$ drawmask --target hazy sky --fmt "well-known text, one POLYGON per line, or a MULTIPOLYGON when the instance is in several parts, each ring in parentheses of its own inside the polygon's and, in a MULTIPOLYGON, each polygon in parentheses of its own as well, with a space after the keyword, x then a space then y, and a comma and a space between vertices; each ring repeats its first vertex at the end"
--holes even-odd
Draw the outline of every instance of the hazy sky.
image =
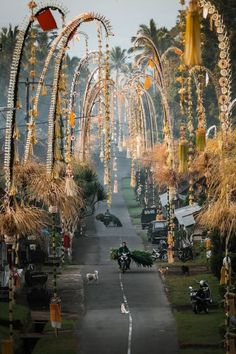
MULTIPOLYGON (((130 48, 130 40, 133 35, 135 35, 140 24, 147 24, 152 17, 159 26, 165 26, 170 29, 175 23, 179 7, 179 0, 89 0, 85 1, 73 0, 65 0, 61 2, 70 10, 67 16, 67 20, 69 20, 83 12, 93 11, 103 15, 110 20, 115 35, 111 42, 111 46, 119 45, 122 48, 130 48)), ((0 12, 0 27, 7 26, 11 23, 13 25, 19 24, 28 12, 27 4, 30 0, 0 0, 1 9, 0 12)), ((81 25, 80 29, 89 35, 89 46, 90 50, 96 49, 96 27, 90 23, 81 25)), ((76 47, 72 48, 74 54, 80 55, 81 47, 76 44, 76 47)))

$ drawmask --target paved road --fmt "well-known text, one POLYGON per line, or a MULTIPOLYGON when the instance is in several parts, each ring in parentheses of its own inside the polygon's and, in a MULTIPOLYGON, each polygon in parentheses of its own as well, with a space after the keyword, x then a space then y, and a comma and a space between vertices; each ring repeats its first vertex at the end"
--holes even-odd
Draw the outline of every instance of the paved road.
MULTIPOLYGON (((85 314, 79 326, 80 340, 80 354, 173 354, 178 353, 174 321, 158 274, 154 267, 148 270, 131 265, 131 270, 121 275, 115 262, 109 261, 109 250, 113 247, 119 247, 122 240, 127 241, 129 249, 144 249, 141 240, 131 223, 122 195, 120 193, 114 196, 111 212, 120 218, 123 224, 123 228, 106 228, 101 222, 92 220, 86 237, 80 239, 75 243, 74 257, 77 262, 82 265, 82 274, 85 279, 85 273, 99 270, 99 283, 85 284, 85 314), (127 301, 129 313, 121 314, 121 303, 127 301)), ((97 212, 105 212, 106 206, 101 204, 97 212)))

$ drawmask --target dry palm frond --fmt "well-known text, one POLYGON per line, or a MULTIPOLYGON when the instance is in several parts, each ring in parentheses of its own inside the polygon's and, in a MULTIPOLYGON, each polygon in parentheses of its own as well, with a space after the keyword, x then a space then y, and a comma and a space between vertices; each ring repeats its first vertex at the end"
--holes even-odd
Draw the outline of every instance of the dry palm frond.
POLYGON ((175 171, 168 166, 168 153, 167 148, 165 144, 156 144, 153 148, 152 150, 146 151, 141 162, 143 166, 148 166, 152 165, 154 170, 154 174, 155 180, 158 184, 160 186, 174 185, 177 182, 182 180, 184 176, 184 174, 176 170, 175 171))
POLYGON ((15 198, 10 205, 9 201, 5 200, 1 208, 0 213, 0 233, 10 236, 19 235, 23 233, 26 234, 40 234, 42 228, 49 224, 49 220, 45 211, 32 206, 19 205, 15 198))
POLYGON ((65 204, 66 200, 65 187, 63 179, 59 178, 55 179, 49 177, 46 173, 42 173, 31 178, 30 183, 28 189, 29 194, 37 201, 41 202, 48 207, 52 205, 53 206, 61 207, 65 204))
POLYGON ((15 165, 14 168, 14 179, 17 186, 24 184, 28 184, 29 180, 33 177, 32 176, 42 173, 44 173, 43 172, 45 168, 43 165, 35 162, 27 162, 26 164, 22 165, 15 165))
POLYGON ((219 229, 222 235, 226 235, 230 231, 234 235, 236 231, 236 217, 235 219, 236 211, 236 203, 234 202, 228 203, 226 199, 218 199, 218 200, 208 205, 208 207, 205 207, 198 217, 198 222, 202 225, 208 229, 219 229))
POLYGON ((148 150, 143 154, 143 158, 141 160, 141 164, 144 166, 150 166, 150 164, 156 165, 159 166, 165 166, 166 164, 167 159, 168 155, 167 149, 165 144, 156 144, 152 149, 148 150))
POLYGON ((222 141, 221 137, 208 142, 207 149, 208 158, 207 161, 207 169, 206 173, 208 185, 208 191, 209 195, 208 200, 208 204, 202 211, 199 216, 199 222, 203 225, 211 229, 219 229, 224 237, 229 232, 232 234, 236 232, 236 168, 236 131, 229 133, 226 146, 222 147, 222 141))
POLYGON ((78 186, 75 182, 73 178, 74 177, 70 177, 66 176, 65 179, 65 193, 67 197, 74 197, 78 196, 79 192, 79 190, 78 186))
POLYGON ((208 139, 206 145, 204 152, 201 152, 196 155, 192 165, 192 170, 196 173, 198 174, 199 178, 203 176, 205 174, 206 170, 210 168, 211 166, 215 166, 219 163, 220 157, 222 153, 222 146, 221 141, 219 136, 218 138, 212 139, 208 139))
POLYGON ((61 178, 54 179, 49 177, 46 173, 43 173, 33 177, 30 182, 28 190, 30 194, 33 198, 47 206, 57 206, 61 210, 68 208, 72 209, 74 204, 77 209, 77 205, 83 205, 83 199, 80 188, 73 182, 69 185, 72 189, 68 192, 68 184, 66 187, 66 180, 61 178), (67 191, 69 194, 68 196, 67 191))

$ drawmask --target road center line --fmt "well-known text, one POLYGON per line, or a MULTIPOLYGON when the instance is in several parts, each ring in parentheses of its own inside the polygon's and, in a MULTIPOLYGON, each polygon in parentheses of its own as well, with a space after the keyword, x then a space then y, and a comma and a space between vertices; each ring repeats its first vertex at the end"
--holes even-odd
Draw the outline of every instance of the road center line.
POLYGON ((131 314, 128 303, 124 290, 123 282, 122 281, 122 277, 121 273, 119 274, 120 286, 122 293, 124 303, 129 315, 129 325, 128 342, 128 347, 127 354, 131 354, 132 335, 133 325, 132 315, 131 314))

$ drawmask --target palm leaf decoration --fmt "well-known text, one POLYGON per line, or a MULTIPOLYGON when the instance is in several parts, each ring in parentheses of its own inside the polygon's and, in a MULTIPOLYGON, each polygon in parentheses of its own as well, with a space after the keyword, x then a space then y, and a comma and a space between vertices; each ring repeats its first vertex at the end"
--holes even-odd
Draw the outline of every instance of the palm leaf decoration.
POLYGON ((14 197, 11 201, 7 200, 4 200, 0 210, 0 233, 6 235, 10 236, 14 236, 24 234, 31 234, 40 235, 42 228, 50 224, 50 222, 46 212, 45 211, 34 206, 27 206, 22 203, 24 202, 19 203, 14 197))
MULTIPOLYGON (((148 267, 152 267, 153 263, 152 257, 150 252, 143 251, 137 250, 135 250, 131 252, 131 258, 134 263, 138 266, 148 267)), ((118 260, 118 249, 112 248, 110 252, 110 259, 113 260, 118 260)))

